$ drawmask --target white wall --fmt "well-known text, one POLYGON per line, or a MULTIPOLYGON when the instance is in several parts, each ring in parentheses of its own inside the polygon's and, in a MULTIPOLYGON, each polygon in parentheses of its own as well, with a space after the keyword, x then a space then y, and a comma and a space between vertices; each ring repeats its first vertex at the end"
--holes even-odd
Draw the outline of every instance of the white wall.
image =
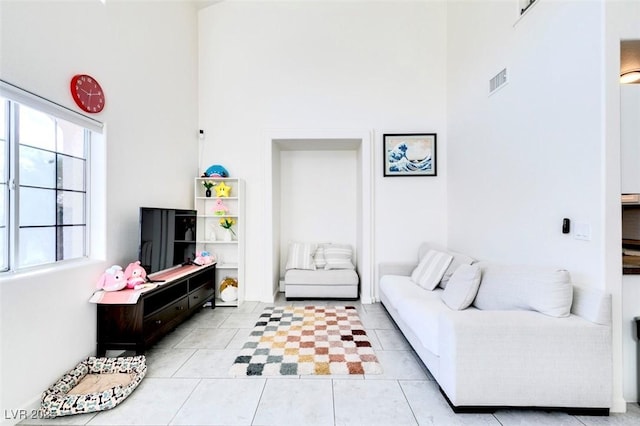
POLYGON ((516 11, 510 2, 457 2, 450 7, 448 25, 449 72, 448 90, 449 150, 449 240, 451 245, 478 257, 498 261, 562 266, 570 270, 575 282, 604 288, 602 249, 603 223, 602 210, 602 69, 601 10, 598 2, 540 1, 515 27, 516 11), (574 230, 577 221, 591 225, 592 241, 579 241, 560 232, 564 217, 572 219, 574 230), (509 84, 488 97, 488 80, 507 66, 509 84))
POLYGON ((540 1, 515 25, 517 14, 509 2, 452 2, 448 10, 448 80, 449 177, 449 243, 476 256, 497 261, 557 265, 569 268, 576 283, 606 290, 613 294, 614 410, 623 410, 622 377, 627 375, 622 369, 621 316, 619 104, 618 82, 619 68, 619 41, 622 34, 638 33, 636 3, 589 1, 540 1), (562 217, 572 218, 573 225, 583 221, 591 226, 592 240, 581 241, 560 233, 562 217), (487 96, 488 80, 504 67, 508 68, 510 83, 491 97, 487 96))
POLYGON ((106 206, 99 207, 99 215, 106 224, 106 234, 93 235, 93 242, 102 248, 96 261, 74 263, 64 268, 46 269, 36 273, 0 277, 0 331, 1 393, 0 406, 3 412, 25 408, 39 399, 41 392, 67 370, 95 351, 95 306, 87 303, 100 273, 109 263, 125 264, 137 258, 138 208, 142 205, 192 207, 192 180, 197 172, 197 66, 196 7, 188 2, 130 2, 109 1, 104 5, 98 1, 2 1, 0 5, 0 78, 77 111, 68 90, 69 81, 75 73, 90 73, 100 81, 106 93, 106 107, 96 118, 106 123, 106 146, 94 152, 98 163, 106 161, 107 184, 100 187, 106 192, 106 206))
POLYGON ((359 222, 357 205, 358 191, 356 176, 358 159, 356 150, 325 151, 281 151, 280 184, 281 193, 280 236, 281 243, 280 252, 280 270, 283 275, 290 242, 325 242, 349 244, 356 250, 356 231, 359 222))
POLYGON ((261 261, 266 250, 263 211, 265 204, 265 158, 270 158, 271 141, 265 136, 273 129, 299 129, 301 135, 316 130, 330 129, 340 137, 339 129, 375 131, 374 161, 376 261, 413 259, 420 241, 428 239, 446 243, 446 167, 441 167, 436 178, 382 178, 381 135, 384 130, 437 132, 439 137, 438 153, 441 166, 446 161, 447 149, 445 106, 446 26, 446 4, 442 2, 223 2, 199 11, 200 78, 200 125, 207 133, 201 164, 223 163, 232 174, 247 179, 246 300, 259 300, 270 283, 270 277, 261 261))

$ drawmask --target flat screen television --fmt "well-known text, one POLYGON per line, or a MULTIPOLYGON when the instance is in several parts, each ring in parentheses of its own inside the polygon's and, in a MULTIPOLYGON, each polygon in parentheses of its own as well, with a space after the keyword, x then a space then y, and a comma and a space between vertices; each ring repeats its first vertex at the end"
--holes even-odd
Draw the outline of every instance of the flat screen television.
POLYGON ((139 221, 139 259, 148 274, 171 268, 180 265, 190 263, 195 257, 196 245, 196 211, 184 209, 141 207, 139 221))

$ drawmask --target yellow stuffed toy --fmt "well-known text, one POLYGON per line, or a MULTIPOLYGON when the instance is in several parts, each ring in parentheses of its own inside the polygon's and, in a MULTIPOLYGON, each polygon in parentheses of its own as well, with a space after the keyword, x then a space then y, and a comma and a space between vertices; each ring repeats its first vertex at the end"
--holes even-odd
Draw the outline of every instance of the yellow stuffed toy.
POLYGON ((229 197, 230 195, 231 187, 227 185, 223 182, 221 182, 215 186, 216 196, 217 197, 219 198, 224 197, 229 197))
POLYGON ((220 297, 222 301, 227 302, 237 300, 238 294, 238 279, 231 277, 226 277, 221 281, 220 286, 220 297))

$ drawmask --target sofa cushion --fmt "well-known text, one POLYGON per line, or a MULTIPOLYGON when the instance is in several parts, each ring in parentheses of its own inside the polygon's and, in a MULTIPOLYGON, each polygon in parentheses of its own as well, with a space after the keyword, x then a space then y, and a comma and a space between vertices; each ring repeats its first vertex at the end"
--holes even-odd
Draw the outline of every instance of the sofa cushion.
POLYGON ((351 260, 353 251, 349 245, 341 244, 329 244, 324 246, 324 256, 326 263, 324 267, 325 270, 338 269, 356 269, 351 260))
POLYGON ((385 275, 381 277, 379 287, 381 293, 384 293, 389 302, 395 309, 399 309, 404 300, 415 298, 423 297, 425 290, 418 286, 418 285, 411 281, 410 277, 402 275, 385 275))
POLYGON ((294 269, 286 271, 284 279, 286 285, 324 285, 328 286, 345 285, 357 285, 359 281, 359 277, 355 270, 351 269, 327 270, 301 270, 294 269))
POLYGON ((452 276, 447 286, 442 293, 442 299, 451 309, 458 310, 463 310, 470 306, 477 294, 479 288, 481 277, 481 269, 476 265, 471 265, 461 264, 452 276))
POLYGON ((408 298, 404 299, 398 307, 398 313, 401 318, 419 340, 422 345, 436 355, 440 355, 439 318, 442 313, 452 312, 443 302, 441 298, 442 289, 437 289, 430 291, 420 288, 421 293, 421 297, 408 298))
POLYGON ((439 353, 438 318, 441 312, 450 311, 441 299, 442 290, 427 291, 411 281, 410 277, 398 275, 384 275, 380 281, 380 291, 386 298, 391 306, 395 309, 402 320, 411 330, 420 341, 423 346, 436 355, 439 353))
POLYGON ((438 286, 445 289, 452 276, 461 265, 471 265, 476 260, 471 257, 464 254, 459 253, 451 251, 447 251, 453 257, 451 262, 445 272, 438 286))
POLYGON ((556 317, 565 317, 569 315, 572 302, 572 285, 568 271, 560 269, 520 266, 509 266, 481 263, 482 279, 477 295, 473 303, 480 310, 531 310, 556 317))
POLYGON ((428 290, 432 290, 436 288, 453 258, 450 254, 440 251, 431 249, 427 252, 418 265, 413 271, 411 275, 411 280, 422 287, 428 290))
POLYGON ((315 270, 316 269, 313 257, 316 248, 316 244, 294 242, 289 245, 288 257, 285 269, 287 270, 292 269, 315 270))
POLYGON ((571 313, 578 315, 593 323, 605 325, 610 325, 612 316, 611 294, 605 293, 597 289, 573 286, 573 300, 571 308, 571 313))

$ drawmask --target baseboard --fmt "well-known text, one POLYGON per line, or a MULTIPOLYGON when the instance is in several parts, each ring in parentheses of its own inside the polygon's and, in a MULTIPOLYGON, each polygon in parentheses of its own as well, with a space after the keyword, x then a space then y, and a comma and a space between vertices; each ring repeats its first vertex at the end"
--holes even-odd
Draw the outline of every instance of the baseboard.
POLYGON ((277 287, 276 286, 273 290, 271 297, 272 299, 269 301, 264 301, 262 302, 269 303, 274 303, 277 299, 277 297, 279 292, 279 288, 277 287))
MULTIPOLYGON (((39 420, 42 418, 39 414, 40 404, 40 395, 22 406, 24 408, 16 409, 9 409, 3 410, 3 420, 1 424, 3 426, 12 426, 26 420, 31 422, 39 420)), ((34 424, 33 422, 28 424, 34 424)))
POLYGON ((373 304, 377 302, 377 301, 369 296, 365 297, 364 298, 361 294, 360 299, 361 303, 364 304, 373 304))
MULTIPOLYGON (((10 409, 2 409, 2 420, 0 426, 12 426, 26 420, 28 424, 42 424, 41 420, 42 418, 40 413, 42 392, 22 404, 20 408, 10 409)), ((80 359, 83 360, 95 355, 95 350, 80 359)), ((43 392, 50 385, 54 383, 52 382, 43 387, 43 392)), ((61 375, 65 373, 62 371, 61 375)))
POLYGON ((625 413, 627 410, 627 401, 626 401, 622 398, 614 398, 611 409, 611 412, 616 413, 625 413))

